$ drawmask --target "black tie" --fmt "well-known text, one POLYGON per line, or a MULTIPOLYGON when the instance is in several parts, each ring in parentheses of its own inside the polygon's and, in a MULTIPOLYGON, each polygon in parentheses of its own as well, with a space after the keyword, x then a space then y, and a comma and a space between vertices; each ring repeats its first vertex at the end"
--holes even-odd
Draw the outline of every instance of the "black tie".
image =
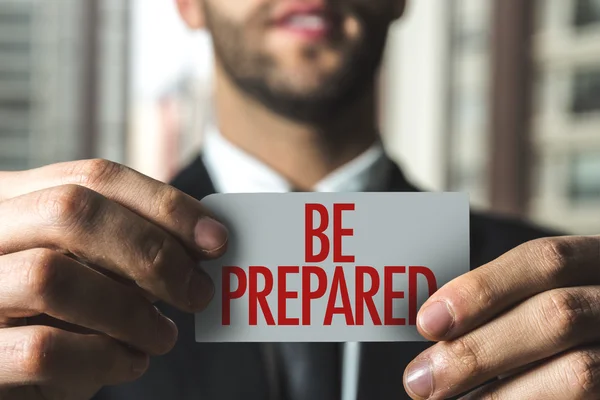
POLYGON ((281 367, 280 372, 282 390, 285 400, 339 400, 341 389, 341 344, 335 343, 277 343, 275 346, 278 363, 281 367))

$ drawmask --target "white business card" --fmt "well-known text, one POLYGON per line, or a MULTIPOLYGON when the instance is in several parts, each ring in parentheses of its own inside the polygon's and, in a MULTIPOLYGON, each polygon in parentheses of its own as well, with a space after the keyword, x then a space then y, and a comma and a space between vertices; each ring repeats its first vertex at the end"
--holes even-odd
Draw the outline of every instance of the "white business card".
POLYGON ((447 282, 469 271, 469 207, 467 194, 454 193, 292 193, 288 194, 215 194, 207 197, 201 202, 228 226, 230 233, 228 253, 220 259, 201 263, 203 268, 214 280, 216 291, 213 301, 205 311, 195 316, 196 342, 330 342, 423 341, 416 328, 416 314, 426 299, 447 282))

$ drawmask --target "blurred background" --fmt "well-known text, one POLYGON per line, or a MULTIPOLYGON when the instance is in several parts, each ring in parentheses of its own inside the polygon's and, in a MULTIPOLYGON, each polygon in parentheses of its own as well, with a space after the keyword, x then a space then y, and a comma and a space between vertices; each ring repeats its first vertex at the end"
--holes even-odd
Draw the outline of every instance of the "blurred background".
MULTIPOLYGON (((388 149, 415 183, 428 190, 456 190, 469 192, 475 207, 521 216, 574 233, 600 233, 600 0, 411 0, 405 18, 392 29, 381 81, 381 126, 388 149)), ((211 40, 205 32, 188 32, 178 19, 172 0, 0 0, 0 170, 26 169, 60 161, 100 157, 123 163, 157 179, 167 181, 201 148, 203 127, 210 117, 212 67, 211 40)))

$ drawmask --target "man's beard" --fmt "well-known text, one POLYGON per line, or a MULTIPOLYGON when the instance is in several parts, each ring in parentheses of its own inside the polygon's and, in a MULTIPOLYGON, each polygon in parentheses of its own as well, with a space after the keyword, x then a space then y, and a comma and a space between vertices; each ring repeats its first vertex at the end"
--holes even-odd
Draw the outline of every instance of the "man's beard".
MULTIPOLYGON (((291 120, 312 125, 322 125, 332 118, 341 114, 362 98, 371 95, 378 69, 381 63, 386 42, 390 13, 383 13, 377 17, 355 5, 353 10, 349 4, 345 10, 340 10, 346 16, 350 14, 360 22, 362 34, 353 41, 342 37, 341 33, 331 39, 331 45, 339 52, 341 59, 340 67, 322 78, 322 84, 318 85, 312 90, 302 92, 280 82, 273 83, 268 75, 277 69, 276 60, 260 51, 249 42, 253 32, 246 31, 243 25, 239 25, 229 20, 212 7, 209 2, 204 1, 207 24, 212 34, 216 57, 225 72, 235 85, 248 95, 273 112, 291 120)), ((266 26, 271 4, 265 4, 247 23, 249 28, 266 26)), ((306 47, 302 55, 307 60, 318 56, 318 45, 306 47)))

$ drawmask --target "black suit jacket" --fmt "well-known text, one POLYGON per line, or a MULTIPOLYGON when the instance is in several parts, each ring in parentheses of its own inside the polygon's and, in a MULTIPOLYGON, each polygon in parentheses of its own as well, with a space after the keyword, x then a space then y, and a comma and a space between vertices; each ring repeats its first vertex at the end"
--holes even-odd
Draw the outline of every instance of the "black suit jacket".
MULTIPOLYGON (((163 304, 158 307, 179 326, 179 340, 173 351, 167 355, 154 358, 148 371, 139 381, 121 386, 104 388, 94 400, 126 400, 130 399, 151 400, 167 399, 182 400, 270 400, 271 386, 261 345, 257 343, 211 344, 196 343, 194 339, 194 317, 163 304)), ((359 380, 359 400, 408 399, 402 384, 403 371, 409 362, 431 344, 420 343, 364 343, 361 348, 361 372, 359 380)), ((470 222, 471 252, 471 269, 483 265, 522 243, 536 238, 555 235, 554 233, 519 221, 500 218, 495 216, 472 213, 470 222)), ((213 185, 200 157, 199 157, 172 181, 175 187, 198 199, 214 193, 213 185)), ((418 190, 405 179, 400 169, 396 168, 387 185, 389 192, 413 192, 418 190)), ((333 381, 330 385, 339 385, 339 381, 333 381)))

